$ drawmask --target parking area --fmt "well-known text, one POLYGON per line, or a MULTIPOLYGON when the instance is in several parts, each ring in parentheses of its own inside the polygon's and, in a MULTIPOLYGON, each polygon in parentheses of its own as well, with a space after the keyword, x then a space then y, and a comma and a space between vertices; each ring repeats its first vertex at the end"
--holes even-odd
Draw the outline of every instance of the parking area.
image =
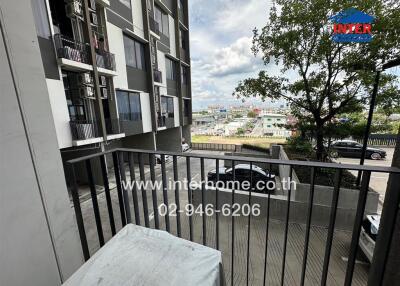
MULTIPOLYGON (((375 191, 379 193, 380 197, 380 202, 383 203, 385 195, 388 178, 388 174, 372 173, 371 176, 371 180, 370 184, 375 191)), ((387 151, 387 157, 382 160, 376 160, 366 159, 364 164, 374 166, 382 166, 387 167, 391 166, 392 161, 395 148, 379 148, 387 151)), ((339 163, 352 164, 359 165, 360 159, 358 158, 348 158, 341 157, 334 160, 339 163)), ((351 171, 356 177, 358 172, 351 171)))

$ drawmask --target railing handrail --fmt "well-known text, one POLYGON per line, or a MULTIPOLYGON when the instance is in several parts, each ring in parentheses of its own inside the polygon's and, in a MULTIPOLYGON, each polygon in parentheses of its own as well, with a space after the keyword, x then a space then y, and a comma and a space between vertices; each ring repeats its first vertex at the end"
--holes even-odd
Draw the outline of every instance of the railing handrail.
POLYGON ((75 44, 82 45, 90 46, 89 43, 83 42, 78 41, 68 36, 64 35, 60 33, 56 33, 58 34, 54 34, 54 38, 59 38, 59 40, 75 44))
POLYGON ((342 164, 340 163, 329 163, 313 161, 282 160, 278 159, 260 158, 240 156, 220 155, 207 154, 191 153, 148 150, 124 148, 115 148, 102 152, 100 152, 67 161, 68 164, 73 164, 93 158, 119 151, 122 152, 141 153, 150 154, 156 154, 172 156, 187 157, 196 158, 225 160, 242 161, 257 163, 264 163, 276 165, 301 166, 323 168, 328 168, 345 170, 364 171, 388 173, 400 174, 400 168, 394 167, 386 167, 367 165, 342 164))

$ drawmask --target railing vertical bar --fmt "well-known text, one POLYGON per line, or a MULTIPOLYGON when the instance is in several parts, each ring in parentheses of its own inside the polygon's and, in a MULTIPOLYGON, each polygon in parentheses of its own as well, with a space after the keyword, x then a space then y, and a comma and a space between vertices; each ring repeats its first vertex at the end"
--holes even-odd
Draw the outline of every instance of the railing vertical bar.
POLYGON ((205 177, 204 162, 204 158, 200 158, 201 172, 201 194, 202 214, 202 235, 203 245, 207 245, 206 238, 206 224, 205 205, 205 177))
POLYGON ((140 179, 143 183, 141 188, 142 198, 143 207, 144 215, 145 226, 148 227, 149 227, 150 223, 149 222, 149 215, 148 206, 146 189, 145 189, 144 185, 146 178, 145 180, 144 166, 143 157, 143 153, 138 153, 139 169, 140 175, 140 179))
POLYGON ((90 258, 90 254, 88 246, 83 219, 79 196, 78 191, 78 187, 76 179, 75 169, 72 163, 70 166, 71 170, 72 182, 71 193, 73 201, 74 209, 81 243, 83 254, 85 261, 86 261, 90 258))
POLYGON ((122 190, 124 200, 124 204, 126 216, 127 223, 131 223, 132 221, 131 213, 130 208, 128 192, 126 188, 127 184, 125 183, 127 182, 126 178, 126 174, 124 160, 124 152, 119 152, 119 157, 118 155, 120 169, 121 179, 124 184, 122 190))
POLYGON ((178 181, 179 179, 177 163, 177 157, 175 154, 173 157, 173 171, 174 183, 175 195, 176 213, 177 233, 178 237, 181 237, 181 225, 180 210, 180 206, 179 187, 178 181))
MULTIPOLYGON (((188 197, 188 201, 190 206, 193 206, 192 198, 191 181, 191 174, 190 157, 186 157, 186 164, 187 176, 187 180, 188 184, 187 185, 188 197)), ((189 215, 189 235, 190 241, 193 241, 193 219, 192 214, 189 215)))
POLYGON ((161 165, 162 175, 163 195, 163 200, 164 204, 166 207, 166 213, 165 217, 166 231, 169 232, 170 232, 170 224, 169 211, 168 194, 167 183, 165 161, 165 156, 163 153, 161 156, 161 165))
MULTIPOLYGON (((219 191, 217 187, 215 188, 216 196, 216 206, 215 204, 216 213, 215 211, 216 217, 216 249, 218 250, 220 249, 219 242, 219 191)), ((216 181, 219 182, 219 159, 216 159, 216 181)))
POLYGON ((104 238, 101 220, 98 202, 97 198, 97 194, 93 176, 92 168, 90 159, 89 159, 87 160, 86 161, 86 169, 89 183, 90 191, 95 219, 97 231, 100 247, 104 245, 104 238))
MULTIPOLYGON (((249 284, 249 272, 250 256, 250 252, 251 224, 251 213, 249 213, 248 218, 247 240, 247 248, 246 267, 246 285, 248 286, 249 284)), ((253 164, 254 163, 250 162, 250 186, 248 198, 248 204, 250 212, 251 212, 251 205, 253 182, 253 164)))
POLYGON ((290 214, 291 194, 291 183, 293 172, 293 166, 290 166, 289 175, 289 184, 287 201, 287 205, 285 221, 284 241, 283 250, 282 266, 281 275, 281 286, 285 285, 284 284, 285 272, 286 260, 287 246, 288 234, 288 230, 290 214))
POLYGON ((363 173, 361 185, 357 207, 354 225, 353 227, 351 244, 350 248, 350 252, 348 260, 344 285, 349 286, 352 284, 352 280, 353 276, 356 257, 361 228, 362 222, 364 216, 364 212, 366 204, 369 186, 369 183, 371 175, 371 171, 364 171, 363 173))
POLYGON ((106 201, 109 218, 111 231, 113 237, 116 233, 116 231, 114 217, 112 203, 109 186, 108 174, 106 164, 106 155, 99 156, 102 173, 103 181, 105 192, 106 201))
MULTIPOLYGON (((232 235, 231 239, 232 243, 231 252, 231 286, 235 285, 234 284, 234 264, 235 240, 235 216, 233 215, 233 211, 234 211, 233 207, 235 203, 235 189, 233 186, 232 191, 232 203, 231 208, 232 208, 231 212, 232 218, 232 235)), ((235 161, 233 160, 232 159, 231 164, 232 164, 233 176, 232 178, 233 182, 236 180, 235 161)))
POLYGON ((123 196, 122 191, 121 181, 119 167, 119 163, 117 151, 112 153, 113 159, 114 171, 115 175, 115 179, 117 187, 117 193, 118 197, 121 220, 122 226, 125 226, 126 224, 126 220, 124 204, 123 196))
POLYGON ((311 170, 310 195, 309 193, 308 210, 306 226, 306 232, 304 246, 303 260, 302 267, 301 280, 300 285, 304 286, 306 272, 307 264, 308 252, 310 233, 312 214, 314 197, 315 183, 316 171, 316 167, 312 167, 311 170))
MULTIPOLYGON (((269 230, 269 224, 270 206, 270 200, 271 192, 272 191, 268 190, 267 203, 266 226, 265 243, 264 264, 263 283, 264 286, 266 285, 266 275, 268 259, 268 248, 269 230)), ((269 173, 271 174, 272 169, 272 165, 270 163, 269 168, 269 173)))
POLYGON ((135 166, 134 157, 134 153, 130 152, 129 155, 129 164, 130 174, 132 186, 132 191, 131 189, 132 195, 133 205, 135 216, 135 221, 136 225, 141 225, 140 218, 139 207, 136 182, 135 166))
POLYGON ((337 169, 335 174, 334 183, 334 188, 332 201, 331 206, 330 220, 328 230, 326 246, 325 251, 323 268, 321 280, 321 286, 325 286, 326 284, 329 266, 332 244, 334 233, 334 229, 335 223, 338 204, 340 188, 341 181, 342 171, 341 169, 337 169))
POLYGON ((156 179, 155 174, 155 155, 153 154, 149 154, 150 171, 151 181, 153 185, 152 192, 153 211, 155 227, 157 229, 159 229, 159 223, 158 206, 157 191, 155 187, 155 183, 156 179))

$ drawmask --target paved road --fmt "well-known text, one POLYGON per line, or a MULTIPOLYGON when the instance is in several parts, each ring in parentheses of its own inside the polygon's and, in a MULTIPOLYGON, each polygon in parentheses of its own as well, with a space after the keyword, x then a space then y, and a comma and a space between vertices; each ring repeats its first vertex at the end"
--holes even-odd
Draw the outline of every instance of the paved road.
MULTIPOLYGON (((385 195, 388 178, 388 174, 382 173, 371 173, 371 179, 370 184, 374 190, 378 192, 380 196, 380 201, 383 202, 385 195)), ((377 160, 365 159, 365 165, 378 166, 387 166, 387 167, 391 166, 392 161, 394 152, 394 148, 380 148, 387 152, 387 157, 383 160, 377 160)), ((342 158, 344 157, 334 160, 337 162, 349 164, 354 164, 358 165, 360 160, 356 158, 342 158)), ((355 175, 357 175, 357 172, 351 171, 355 175)))
POLYGON ((262 136, 264 134, 263 129, 263 127, 262 120, 258 119, 251 133, 251 135, 256 136, 262 136))

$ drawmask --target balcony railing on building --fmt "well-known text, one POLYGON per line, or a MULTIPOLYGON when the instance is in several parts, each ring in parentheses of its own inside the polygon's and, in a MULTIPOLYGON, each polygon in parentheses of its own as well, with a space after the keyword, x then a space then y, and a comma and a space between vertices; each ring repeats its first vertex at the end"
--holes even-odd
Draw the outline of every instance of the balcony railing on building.
POLYGON ((115 55, 106 51, 98 51, 100 52, 96 52, 96 63, 97 67, 106 69, 110 70, 115 71, 116 69, 115 55))
POLYGON ((153 16, 149 14, 149 22, 150 30, 156 34, 159 35, 161 34, 159 26, 159 23, 155 21, 155 20, 153 16))
POLYGON ((160 83, 162 83, 162 72, 158 70, 154 70, 153 72, 154 76, 154 81, 160 83))
POLYGON ((71 120, 70 123, 72 138, 74 140, 85 140, 100 137, 100 135, 99 122, 94 120, 71 120))
POLYGON ((56 48, 57 57, 62 58, 81 63, 87 64, 91 64, 90 59, 90 48, 88 44, 78 42, 72 39, 60 34, 54 35, 54 40, 56 48))
MULTIPOLYGON (((91 192, 91 204, 81 204, 78 184, 76 178, 72 178, 71 191, 84 256, 86 260, 111 237, 127 224, 132 223, 150 228, 161 229, 183 238, 215 248, 222 252, 228 285, 347 285, 365 285, 370 281, 383 281, 372 272, 368 274, 368 268, 355 264, 363 219, 369 200, 371 173, 377 172, 400 178, 400 169, 393 168, 270 159, 263 157, 225 156, 200 153, 182 153, 127 149, 115 149, 67 162, 73 174, 75 165, 85 163, 89 187, 95 189, 94 174, 100 174, 98 181, 103 182, 104 194, 99 202, 96 192, 91 192), (310 182, 303 191, 306 197, 299 201, 294 201, 296 190, 291 183, 285 196, 274 196, 269 192, 263 194, 231 189, 210 188, 206 183, 206 168, 213 167, 217 181, 222 166, 236 166, 244 163, 249 164, 251 170, 255 166, 269 170, 279 170, 291 178, 295 167, 307 168, 311 174, 310 182), (346 170, 363 171, 361 186, 355 189, 352 212, 345 214, 341 208, 349 190, 343 188, 342 175, 346 170), (318 176, 331 176, 333 188, 329 191, 330 200, 329 207, 321 208, 321 190, 318 181, 318 176), (243 218, 233 215, 236 205, 248 204, 251 210, 255 203, 261 203, 261 218, 251 214, 243 218), (161 189, 141 184, 146 181, 163 183, 161 189), (131 190, 123 188, 128 181, 139 183, 131 190), (185 204, 193 204, 196 210, 189 216, 185 204), (92 206, 95 219, 89 219, 81 213, 88 213, 92 206), (184 184, 170 185, 171 177, 173 181, 186 180, 184 184), (227 203, 229 211, 225 216, 222 211, 227 203), (344 222, 349 230, 344 231, 340 229, 344 222), (161 214, 160 205, 167 207, 166 211, 161 214), (211 203, 212 215, 206 215, 211 203), (194 178, 201 183, 193 186, 194 178), (172 158, 172 163, 166 164, 167 158, 172 158), (320 223, 322 218, 324 227, 314 225, 320 223), (167 210, 173 204, 174 211, 167 210), (277 215, 282 216, 282 220, 277 220, 277 215)), ((380 244, 379 251, 375 251, 370 269, 381 271, 383 266, 375 264, 389 251, 389 244, 380 244)), ((386 192, 386 200, 398 198, 396 189, 394 185, 386 192)), ((391 232, 380 228, 377 243, 388 238, 379 236, 391 232)), ((232 181, 244 174, 236 174, 233 167, 232 181)), ((388 211, 389 220, 395 218, 397 213, 388 211)), ((248 175, 252 187, 255 177, 248 175)), ((399 201, 389 204, 398 207, 399 201)))

